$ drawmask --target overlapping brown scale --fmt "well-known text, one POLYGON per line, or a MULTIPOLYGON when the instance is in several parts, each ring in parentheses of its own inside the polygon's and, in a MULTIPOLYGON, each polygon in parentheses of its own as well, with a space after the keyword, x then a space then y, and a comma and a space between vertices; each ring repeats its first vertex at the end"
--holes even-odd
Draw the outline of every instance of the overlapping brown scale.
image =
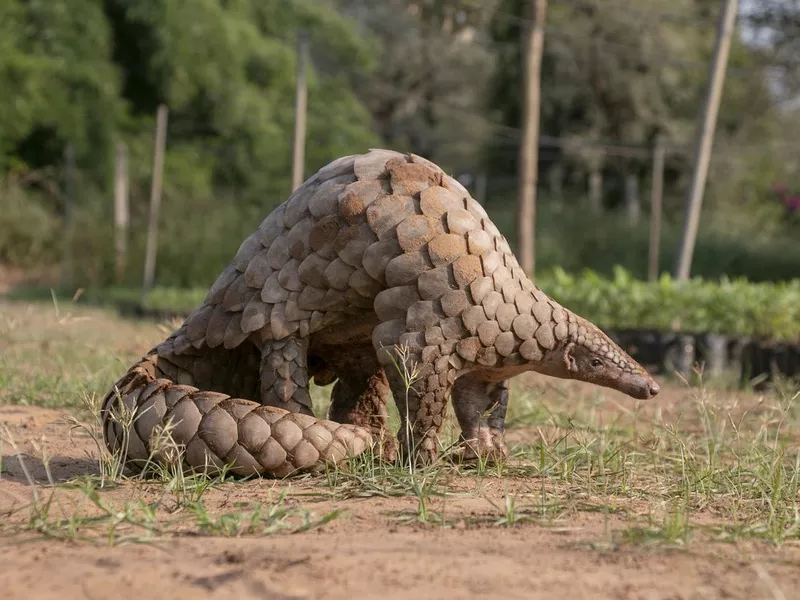
POLYGON ((288 232, 284 232, 276 238, 276 240, 269 246, 266 257, 267 264, 273 269, 277 271, 283 268, 283 267, 290 258, 288 247, 287 236, 288 232))
POLYGON ((449 232, 455 234, 465 235, 480 228, 480 223, 477 217, 464 208, 449 210, 446 216, 446 221, 449 232))
MULTIPOLYGON (((376 280, 371 277, 363 267, 356 270, 352 273, 348 282, 349 288, 356 292, 364 298, 373 299, 384 287, 376 280)), ((371 307, 371 301, 368 306, 371 307)))
POLYGON ((338 197, 338 193, 333 193, 331 188, 335 188, 336 183, 332 182, 328 182, 316 187, 309 199, 308 204, 308 212, 316 219, 321 219, 328 216, 333 216, 337 214, 338 197))
POLYGON ((386 264, 384 270, 384 280, 386 287, 392 287, 408 285, 416 282, 419 278, 429 267, 426 262, 424 257, 420 252, 415 252, 411 254, 402 254, 389 259, 386 264))
POLYGON ((469 337, 458 341, 456 348, 457 353, 465 360, 469 362, 475 362, 479 351, 482 348, 480 339, 477 337, 469 337))
POLYGON ((471 306, 469 298, 466 292, 462 289, 447 291, 440 299, 442 309, 445 315, 449 317, 456 317, 462 314, 465 310, 471 306))
POLYGON ((393 356, 393 348, 398 341, 401 335, 407 332, 405 311, 403 311, 399 317, 382 319, 382 322, 375 327, 372 334, 372 341, 376 351, 378 360, 383 365, 391 365, 393 356))
POLYGON ((408 331, 415 332, 423 332, 429 327, 434 325, 439 322, 443 315, 439 307, 438 303, 428 300, 420 300, 410 306, 406 314, 406 327, 408 331))
MULTIPOLYGON (((261 406, 256 403, 186 386, 178 386, 167 380, 150 380, 146 377, 134 378, 135 388, 122 390, 124 404, 137 411, 133 427, 126 436, 113 417, 117 401, 110 393, 103 405, 104 437, 111 450, 120 451, 124 437, 128 437, 125 459, 132 468, 140 468, 151 457, 149 445, 152 436, 170 422, 168 430, 174 442, 185 449, 184 462, 188 468, 215 471, 230 463, 232 473, 239 475, 263 475, 284 476, 298 470, 319 468, 326 461, 336 462, 361 453, 373 442, 367 430, 289 412, 278 408, 261 406)), ((140 364, 131 369, 140 373, 142 369, 140 364)))
POLYGON ((297 277, 302 284, 309 285, 323 289, 327 289, 327 279, 325 273, 327 269, 332 262, 322 257, 317 253, 311 253, 297 266, 297 277))
POLYGON ((416 203, 410 196, 396 195, 387 195, 379 198, 366 209, 365 215, 369 226, 379 239, 396 236, 395 228, 405 219, 416 214, 416 203))
POLYGON ((261 299, 261 295, 257 293, 244 308, 240 324, 243 332, 247 334, 260 329, 265 326, 269 322, 272 311, 272 304, 268 304, 261 299))
POLYGON ((536 301, 532 308, 532 313, 537 322, 542 325, 551 323, 552 313, 552 308, 548 301, 536 301))
POLYGON ((299 267, 301 262, 298 258, 293 258, 288 261, 278 273, 278 285, 289 292, 300 292, 304 287, 304 283, 299 276, 299 267))
MULTIPOLYGON (((362 257, 362 265, 369 275, 378 281, 390 287, 403 284, 388 284, 385 273, 389 263, 395 258, 399 256, 403 256, 402 251, 396 239, 389 238, 371 244, 365 251, 362 257)), ((412 256, 417 256, 422 259, 421 255, 409 255, 412 256)))
POLYGON ((556 344, 555 336, 553 328, 550 322, 542 323, 535 333, 535 339, 541 347, 547 350, 553 349, 556 344))
POLYGON ((223 347, 228 350, 236 348, 249 336, 249 332, 244 330, 242 325, 243 313, 241 312, 237 312, 232 314, 229 320, 223 336, 223 347))
POLYGON ((441 172, 437 172, 431 169, 425 164, 409 162, 405 156, 389 159, 386 166, 393 195, 400 195, 413 196, 430 187, 437 186, 441 181, 441 172))
POLYGON ((277 239, 281 235, 285 232, 284 219, 285 202, 274 209, 262 222, 257 230, 256 234, 261 244, 265 248, 270 248, 277 239))
POLYGON ((309 241, 310 233, 315 222, 310 216, 305 216, 290 229, 286 235, 286 241, 288 256, 292 259, 302 260, 309 254, 310 250, 309 241))
POLYGON ((437 218, 442 216, 451 211, 464 210, 464 204, 462 198, 457 194, 443 187, 437 186, 433 186, 422 190, 420 194, 420 209, 423 214, 430 217, 437 218))
POLYGON ((519 346, 519 351, 523 358, 528 361, 535 362, 542 360, 544 353, 537 339, 527 339, 519 346))
POLYGON ((452 265, 455 282, 459 287, 464 288, 470 285, 474 281, 483 275, 482 266, 479 257, 471 255, 464 255, 457 258, 452 265))
POLYGON ((254 256, 263 249, 262 245, 257 234, 255 233, 248 237, 242 242, 235 255, 232 263, 238 271, 243 272, 254 256))
POLYGON ((309 202, 312 195, 319 186, 315 183, 307 182, 302 185, 288 198, 284 204, 283 215, 283 226, 288 230, 292 229, 295 225, 309 213, 309 202))
POLYGON ((208 347, 214 348, 223 344, 225 331, 227 327, 230 315, 221 304, 216 304, 208 321, 205 337, 205 342, 208 347))
POLYGON ((281 302, 273 305, 270 315, 270 327, 272 335, 272 339, 279 340, 289 336, 299 329, 299 323, 295 322, 291 322, 286 319, 286 302, 281 302))
POLYGON ((280 302, 284 302, 288 296, 288 290, 281 286, 279 276, 280 278, 280 270, 272 272, 266 279, 260 293, 260 297, 263 302, 272 305, 280 302))
POLYGON ((268 265, 267 258, 267 250, 263 248, 251 258, 244 271, 244 281, 251 287, 259 289, 263 287, 267 277, 272 273, 272 268, 268 265))
POLYGON ((356 225, 352 225, 341 229, 333 243, 333 247, 338 257, 351 266, 356 267, 360 267, 364 253, 370 245, 378 241, 378 238, 367 223, 361 223, 356 225))
POLYGON ((380 197, 388 195, 389 187, 386 183, 378 180, 366 180, 362 181, 357 181, 348 185, 338 196, 338 202, 339 214, 349 222, 353 223, 358 221, 364 214, 367 208, 380 197))
POLYGON ((432 239, 428 245, 428 251, 432 262, 435 267, 444 266, 467 254, 467 243, 465 237, 461 234, 448 233, 439 235, 432 239))
POLYGON ((425 215, 417 215, 416 214, 408 217, 398 224, 396 230, 397 241, 404 253, 416 253, 435 238, 445 233, 441 219, 436 218, 425 215))
MULTIPOLYGON (((471 198, 469 193, 460 182, 448 175, 444 175, 442 178, 442 186, 449 191, 453 192, 460 200, 471 198)), ((485 216, 485 213, 481 207, 481 211, 485 216)), ((480 206, 476 201, 474 205, 480 206)))
POLYGON ((504 302, 502 294, 492 289, 484 298, 481 303, 487 319, 495 319, 498 309, 504 302))
POLYGON ((315 175, 316 181, 325 182, 329 180, 338 178, 344 175, 349 176, 353 176, 354 164, 359 155, 348 155, 336 159, 321 168, 315 175))
POLYGON ((410 351, 416 354, 421 352, 421 351, 426 345, 424 332, 420 331, 410 332, 402 334, 399 338, 398 342, 401 347, 405 347, 410 351))
POLYGON ((239 273, 234 264, 230 264, 223 270, 210 288, 203 303, 210 304, 217 304, 221 302, 227 289, 230 284, 239 274, 239 273))
POLYGON ((353 169, 354 173, 358 180, 375 180, 387 177, 387 173, 386 165, 389 160, 405 156, 397 152, 388 150, 377 149, 371 151, 356 158, 354 164, 353 169))
POLYGON ((410 162, 418 164, 423 165, 427 168, 435 173, 438 177, 440 179, 445 176, 443 170, 437 165, 431 161, 420 156, 412 153, 407 155, 410 162))
POLYGON ((187 320, 186 327, 187 336, 192 343, 204 341, 206 332, 208 327, 208 323, 214 311, 213 305, 206 304, 191 314, 187 320))
POLYGON ((258 290, 248 285, 244 277, 244 273, 240 273, 228 287, 222 301, 222 306, 224 310, 232 312, 243 310, 247 304, 258 292, 258 290))
POLYGON ((298 301, 300 294, 299 292, 291 292, 288 297, 285 306, 285 318, 291 321, 301 321, 310 318, 311 314, 311 311, 300 308, 298 304, 298 301))

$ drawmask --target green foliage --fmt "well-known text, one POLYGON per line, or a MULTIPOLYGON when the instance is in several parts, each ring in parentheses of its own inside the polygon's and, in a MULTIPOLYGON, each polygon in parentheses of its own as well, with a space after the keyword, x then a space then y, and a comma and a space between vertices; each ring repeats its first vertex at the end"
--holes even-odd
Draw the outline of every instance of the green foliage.
POLYGON ((170 170, 176 162, 189 167, 177 169, 187 175, 193 171, 206 172, 207 186, 200 192, 208 196, 218 187, 237 190, 236 204, 273 205, 290 190, 290 169, 295 77, 295 38, 301 25, 309 29, 314 57, 321 56, 326 60, 315 61, 308 73, 308 131, 307 174, 340 155, 362 150, 378 142, 370 130, 370 116, 341 77, 350 69, 370 67, 371 44, 356 34, 351 24, 325 4, 291 0, 267 3, 251 0, 220 3, 215 0, 187 3, 164 0, 156 2, 109 0, 108 9, 118 38, 129 39, 134 31, 148 43, 121 46, 117 58, 130 84, 125 89, 134 115, 142 116, 149 125, 157 103, 164 102, 171 108, 166 182, 182 183, 170 170))
POLYGON ((498 4, 499 0, 437 0, 422 2, 411 0, 387 0, 366 4, 361 0, 336 0, 337 6, 361 25, 362 31, 370 31, 382 42, 376 50, 379 67, 367 75, 359 74, 357 92, 374 116, 376 126, 388 145, 399 150, 411 150, 439 163, 448 171, 473 167, 479 159, 482 148, 493 132, 486 119, 491 109, 487 104, 487 89, 497 61, 497 49, 492 46, 487 27, 498 4))
POLYGON ((31 194, 27 194, 17 185, 0 183, 0 247, 0 263, 29 267, 50 262, 54 257, 58 248, 57 235, 58 222, 41 202, 31 194))
POLYGON ((753 283, 742 278, 733 280, 725 278, 717 282, 695 278, 686 282, 679 282, 665 274, 656 282, 646 282, 636 279, 625 269, 616 267, 612 278, 603 277, 588 269, 575 276, 559 269, 537 276, 536 283, 552 297, 565 306, 602 327, 612 329, 653 329, 663 331, 675 330, 696 333, 718 333, 736 336, 752 336, 784 341, 800 342, 800 279, 787 282, 768 283, 753 283))
MULTIPOLYGON (((0 169, 29 172, 62 163, 63 148, 68 141, 75 144, 84 182, 109 190, 114 140, 126 141, 130 147, 133 202, 144 202, 149 186, 154 115, 157 105, 164 102, 170 109, 165 178, 165 200, 175 201, 170 190, 190 204, 198 194, 209 197, 221 186, 236 191, 236 204, 269 205, 289 191, 295 72, 295 39, 300 26, 308 27, 314 59, 308 70, 309 99, 307 173, 337 157, 380 144, 370 129, 371 117, 345 78, 354 68, 369 72, 375 42, 356 33, 354 26, 325 3, 290 0, 266 3, 255 0, 183 2, 179 0, 121 0, 62 2, 9 0, 0 7, 0 169)), ((50 174, 50 183, 59 186, 62 180, 50 174)))
MULTIPOLYGON (((648 268, 649 230, 645 222, 633 226, 617 211, 595 214, 582 208, 577 202, 558 203, 546 196, 542 196, 537 218, 537 271, 560 267, 571 273, 587 268, 610 277, 616 264, 622 266, 641 279, 647 278, 648 268)), ((767 217, 760 217, 751 210, 732 211, 726 217, 708 211, 702 216, 692 267, 692 274, 708 279, 718 279, 723 276, 744 277, 753 281, 784 280, 798 277, 800 261, 800 248, 792 234, 775 226, 766 227, 767 217)), ((516 248, 515 207, 512 200, 498 194, 487 205, 488 214, 508 240, 512 248, 516 248)), ((667 219, 662 225, 659 272, 672 271, 679 245, 681 222, 667 219)))
MULTIPOLYGON (((541 107, 541 134, 563 140, 558 148, 545 141, 540 151, 539 180, 561 179, 568 196, 586 197, 588 171, 596 168, 603 178, 603 203, 610 208, 623 203, 624 176, 631 173, 638 175, 642 192, 646 193, 653 166, 648 151, 659 134, 673 151, 667 155, 665 175, 665 213, 678 215, 691 169, 691 148, 708 76, 708 68, 713 47, 719 4, 688 0, 648 0, 645 5, 597 0, 548 4, 542 72, 541 107)), ((732 212, 748 216, 751 210, 761 210, 771 202, 766 193, 773 181, 758 181, 759 198, 755 201, 753 180, 794 159, 785 151, 765 152, 767 139, 796 139, 781 131, 781 115, 770 92, 777 84, 763 66, 769 58, 762 47, 747 46, 736 36, 731 52, 714 144, 714 161, 707 194, 721 219, 732 212), (747 185, 748 204, 739 201, 747 185), (760 153, 769 160, 756 160, 760 153)), ((501 16, 493 21, 491 31, 500 57, 490 92, 495 116, 505 127, 486 148, 485 160, 492 175, 516 176, 518 134, 513 131, 522 129, 520 83, 523 79, 520 40, 527 3, 520 0, 501 0, 501 16)), ((780 221, 781 215, 772 214, 770 224, 780 221)))
POLYGON ((52 164, 60 160, 63 145, 70 139, 77 146, 79 162, 96 166, 96 174, 102 176, 107 154, 108 142, 114 126, 123 111, 123 102, 119 95, 119 72, 111 61, 112 35, 100 4, 91 0, 64 2, 6 0, 0 7, 0 111, 0 169, 37 167, 52 164))
MULTIPOLYGON (((382 145, 421 153, 450 171, 488 167, 489 203, 493 218, 514 245, 514 202, 510 193, 495 193, 493 181, 515 180, 522 75, 519 53, 527 3, 520 0, 393 0, 369 4, 358 0, 103 0, 10 0, 0 3, 0 202, 0 262, 26 266, 54 265, 62 258, 64 201, 63 150, 68 141, 75 144, 78 165, 74 249, 79 285, 108 285, 112 280, 114 254, 111 207, 114 142, 125 141, 129 154, 131 202, 130 257, 122 285, 136 285, 140 281, 151 179, 154 114, 160 102, 170 107, 156 280, 180 287, 208 285, 259 221, 290 193, 296 36, 302 26, 311 34, 305 176, 339 156, 382 145)), ((537 249, 540 267, 589 268, 607 274, 619 263, 641 278, 646 270, 647 227, 626 227, 616 214, 581 214, 588 167, 602 168, 607 206, 619 204, 621 175, 638 172, 645 198, 650 169, 649 157, 605 154, 592 144, 608 141, 643 146, 661 131, 670 143, 687 145, 696 126, 697 103, 705 83, 717 9, 696 0, 651 0, 652 11, 593 0, 549 6, 543 70, 541 134, 575 140, 562 149, 543 149, 539 181, 561 181, 558 195, 540 195, 537 249)), ((797 274, 796 228, 768 189, 778 180, 791 186, 800 164, 781 142, 795 138, 797 126, 772 107, 760 66, 768 51, 735 41, 705 200, 706 208, 693 270, 704 277, 745 276, 750 280, 785 279, 797 274)), ((671 267, 690 160, 678 151, 667 158, 661 269, 671 267)), ((796 23, 796 9, 754 9, 785 50, 794 42, 780 23, 796 23)))
POLYGON ((112 168, 115 141, 125 141, 129 154, 131 224, 128 284, 141 275, 153 161, 152 139, 156 107, 164 102, 169 109, 157 276, 176 285, 205 284, 236 249, 241 238, 289 194, 294 117, 295 43, 300 26, 309 29, 312 60, 308 69, 307 176, 334 158, 381 145, 371 130, 371 115, 355 94, 349 77, 355 69, 367 74, 374 62, 375 39, 361 34, 326 2, 244 0, 183 2, 179 0, 29 1, 11 0, 0 7, 0 178, 9 180, 0 191, 3 204, 0 262, 26 266, 58 263, 64 249, 59 232, 64 213, 63 148, 71 141, 77 150, 74 251, 80 284, 107 284, 113 277, 112 168))

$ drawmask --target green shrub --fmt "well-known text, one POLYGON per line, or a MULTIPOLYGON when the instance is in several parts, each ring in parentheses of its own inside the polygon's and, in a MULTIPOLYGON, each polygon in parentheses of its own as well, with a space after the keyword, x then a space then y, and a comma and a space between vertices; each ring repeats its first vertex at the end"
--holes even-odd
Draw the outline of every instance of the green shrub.
MULTIPOLYGON (((611 278, 615 266, 622 266, 638 278, 646 279, 648 264, 649 230, 646 214, 637 226, 630 226, 623 214, 615 211, 596 216, 579 204, 549 202, 543 197, 537 215, 537 271, 560 267, 569 272, 590 269, 611 278)), ((800 275, 800 245, 797 241, 798 234, 772 232, 767 234, 742 229, 732 230, 717 226, 714 216, 703 215, 693 258, 692 274, 708 279, 745 277, 751 281, 789 280, 800 275)), ((516 248, 516 207, 513 199, 501 199, 487 205, 487 212, 507 238, 512 248, 516 248)), ((660 248, 659 272, 673 272, 682 224, 667 221, 663 224, 660 248)))
POLYGON ((585 270, 576 275, 571 275, 559 268, 537 275, 536 284, 563 305, 606 329, 653 329, 661 331, 680 331, 694 333, 719 333, 736 336, 751 336, 783 341, 800 341, 800 279, 784 282, 750 282, 743 278, 734 279, 722 278, 718 282, 696 278, 682 283, 665 274, 657 281, 651 283, 635 279, 630 272, 620 267, 615 267, 611 278, 604 277, 591 270, 585 270))

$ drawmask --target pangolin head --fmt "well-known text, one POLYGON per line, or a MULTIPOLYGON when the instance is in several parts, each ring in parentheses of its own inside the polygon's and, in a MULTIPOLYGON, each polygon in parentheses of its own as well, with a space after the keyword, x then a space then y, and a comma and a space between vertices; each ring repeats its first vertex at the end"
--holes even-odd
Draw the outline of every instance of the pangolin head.
POLYGON ((637 399, 651 399, 659 393, 660 387, 641 365, 630 356, 595 325, 579 316, 575 316, 576 327, 570 327, 571 333, 561 347, 563 364, 568 378, 583 381, 617 390, 637 399))

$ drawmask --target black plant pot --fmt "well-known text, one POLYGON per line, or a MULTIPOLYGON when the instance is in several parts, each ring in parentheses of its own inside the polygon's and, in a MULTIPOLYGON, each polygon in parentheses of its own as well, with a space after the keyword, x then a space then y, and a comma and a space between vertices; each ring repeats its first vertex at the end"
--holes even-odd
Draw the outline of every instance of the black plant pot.
POLYGON ((768 383, 772 381, 776 374, 788 374, 790 363, 790 358, 788 350, 788 345, 772 343, 762 340, 753 340, 747 346, 743 354, 743 380, 751 384, 756 390, 764 389, 768 383))
POLYGON ((790 345, 788 350, 789 358, 789 367, 787 375, 791 377, 795 377, 800 375, 800 343, 790 345))
POLYGON ((662 334, 656 330, 644 329, 628 329, 609 332, 609 336, 622 348, 636 360, 644 366, 651 369, 655 367, 659 369, 663 366, 663 357, 664 353, 662 339, 662 334))
POLYGON ((728 365, 729 371, 733 374, 737 374, 740 386, 744 385, 748 378, 747 374, 749 371, 748 355, 749 349, 752 344, 752 339, 749 337, 738 337, 734 338, 729 338, 727 351, 728 353, 728 365))
POLYGON ((704 377, 713 378, 717 378, 726 374, 729 369, 729 339, 727 335, 712 333, 708 333, 697 336, 697 342, 696 349, 697 351, 696 362, 703 364, 703 373, 704 377))
POLYGON ((679 374, 688 379, 691 375, 693 366, 696 358, 696 348, 697 344, 694 335, 683 333, 678 333, 671 336, 664 336, 669 340, 666 344, 664 362, 664 367, 666 371, 671 371, 679 374))

